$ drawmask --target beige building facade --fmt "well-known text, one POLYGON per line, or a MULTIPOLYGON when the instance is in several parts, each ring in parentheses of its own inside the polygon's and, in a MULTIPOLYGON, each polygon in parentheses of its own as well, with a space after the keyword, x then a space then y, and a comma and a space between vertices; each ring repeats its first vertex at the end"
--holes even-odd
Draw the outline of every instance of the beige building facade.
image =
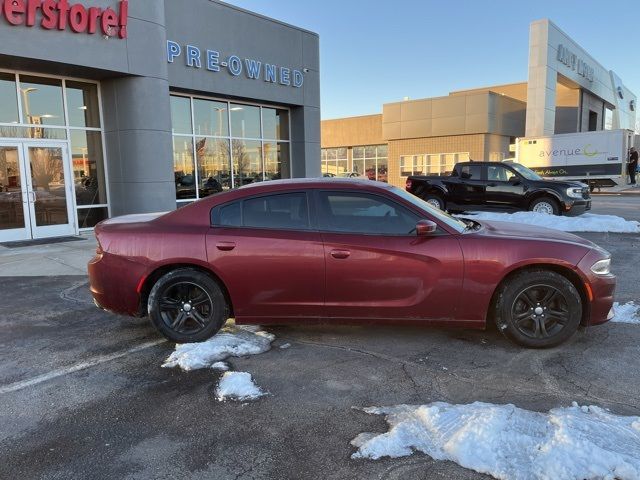
POLYGON ((383 104, 381 114, 321 121, 322 173, 327 176, 363 176, 403 187, 408 175, 440 175, 449 173, 457 162, 471 160, 501 161, 514 156, 516 138, 525 136, 570 133, 617 128, 634 128, 636 96, 626 88, 614 72, 606 70, 549 20, 538 20, 530 25, 529 81, 452 92, 445 96, 383 104))

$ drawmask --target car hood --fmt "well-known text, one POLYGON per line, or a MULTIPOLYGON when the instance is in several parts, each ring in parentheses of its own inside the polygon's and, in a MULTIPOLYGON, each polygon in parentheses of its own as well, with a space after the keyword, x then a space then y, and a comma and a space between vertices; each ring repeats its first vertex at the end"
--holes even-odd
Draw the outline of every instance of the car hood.
POLYGON ((551 186, 555 187, 559 189, 576 188, 582 189, 589 186, 579 181, 571 181, 549 180, 543 180, 541 181, 533 181, 533 186, 542 188, 551 186))
POLYGON ((499 238, 509 237, 533 240, 552 241, 570 243, 588 248, 598 248, 597 245, 590 241, 571 233, 553 229, 531 225, 508 222, 492 221, 487 221, 483 220, 478 222, 484 227, 476 233, 479 235, 492 236, 499 238))

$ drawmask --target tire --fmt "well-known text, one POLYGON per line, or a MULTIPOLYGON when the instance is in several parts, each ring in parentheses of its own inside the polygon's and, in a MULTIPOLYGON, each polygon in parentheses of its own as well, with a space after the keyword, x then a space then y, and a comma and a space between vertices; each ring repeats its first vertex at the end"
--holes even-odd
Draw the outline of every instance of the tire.
POLYGON ((169 340, 178 343, 188 343, 204 341, 216 334, 226 321, 228 317, 229 308, 222 290, 218 283, 206 273, 192 268, 180 268, 167 273, 156 282, 150 293, 148 301, 148 311, 151 322, 158 331, 169 340))
POLYGON ((555 272, 547 270, 527 270, 512 277, 502 286, 497 295, 494 309, 497 328, 510 340, 522 346, 533 348, 546 348, 558 345, 566 341, 577 331, 582 315, 582 299, 575 287, 567 278, 555 272))
POLYGON ((530 211, 552 215, 560 215, 560 207, 558 203, 554 198, 548 196, 544 196, 536 199, 530 204, 529 209, 530 211))
POLYGON ((434 207, 444 211, 445 207, 445 203, 443 198, 440 195, 436 194, 428 193, 430 194, 425 194, 422 198, 425 202, 434 207))

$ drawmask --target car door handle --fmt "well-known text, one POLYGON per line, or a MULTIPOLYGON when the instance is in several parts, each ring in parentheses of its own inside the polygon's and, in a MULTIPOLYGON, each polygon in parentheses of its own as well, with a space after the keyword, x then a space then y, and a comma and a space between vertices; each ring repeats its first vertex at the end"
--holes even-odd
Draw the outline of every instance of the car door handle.
POLYGON ((490 183, 486 186, 492 187, 496 187, 497 186, 496 183, 490 183))
POLYGON ((222 251, 229 251, 234 249, 236 245, 234 242, 219 242, 216 244, 216 248, 222 251))
POLYGON ((336 250, 332 250, 331 252, 331 256, 337 259, 344 259, 349 257, 351 252, 348 250, 342 250, 338 249, 336 250))

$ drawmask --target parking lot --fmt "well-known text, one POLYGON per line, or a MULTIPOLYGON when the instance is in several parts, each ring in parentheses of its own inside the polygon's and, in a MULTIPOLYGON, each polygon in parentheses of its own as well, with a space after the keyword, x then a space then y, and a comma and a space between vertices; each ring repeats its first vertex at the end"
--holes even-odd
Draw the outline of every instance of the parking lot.
MULTIPOLYGON (((377 326, 340 326, 268 327, 276 337, 271 350, 261 355, 228 359, 234 370, 248 371, 269 395, 252 402, 219 402, 213 393, 221 373, 207 368, 188 372, 160 367, 174 346, 162 340, 145 319, 132 319, 101 312, 92 305, 84 275, 56 276, 9 276, 2 279, 0 354, 0 478, 211 478, 222 479, 315 478, 489 478, 451 462, 433 460, 425 454, 376 461, 351 459, 351 440, 362 432, 384 432, 388 428, 382 417, 367 415, 354 407, 429 403, 434 401, 512 403, 527 410, 544 411, 574 402, 608 408, 619 415, 640 415, 640 373, 636 367, 640 356, 640 325, 613 323, 581 330, 567 343, 551 350, 526 350, 513 345, 494 330, 479 331, 377 326)), ((580 233, 613 253, 613 270, 618 276, 617 302, 639 301, 640 234, 580 233)), ((595 196, 594 211, 640 220, 640 196, 595 196)))

